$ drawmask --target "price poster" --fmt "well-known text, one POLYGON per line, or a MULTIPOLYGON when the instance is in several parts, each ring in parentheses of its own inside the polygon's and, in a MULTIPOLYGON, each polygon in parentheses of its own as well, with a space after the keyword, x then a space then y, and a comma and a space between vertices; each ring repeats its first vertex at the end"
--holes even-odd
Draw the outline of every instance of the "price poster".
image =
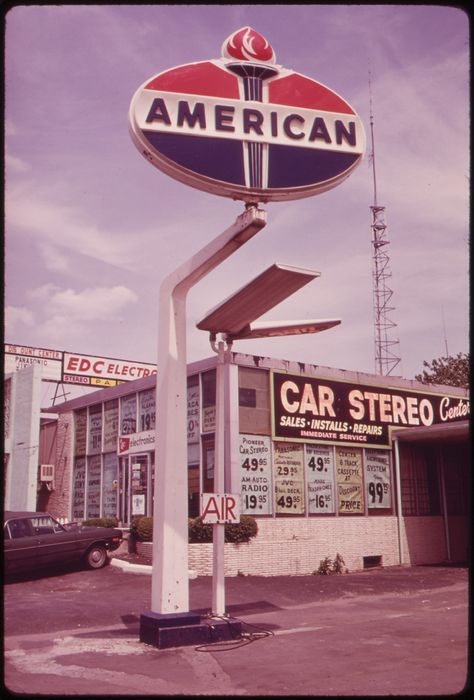
POLYGON ((102 445, 102 409, 100 405, 98 411, 96 406, 93 410, 91 407, 89 414, 89 445, 88 454, 100 454, 102 445))
POLYGON ((85 455, 86 451, 87 423, 87 409, 81 411, 77 411, 74 418, 75 436, 75 441, 74 456, 81 456, 85 455))
POLYGON ((85 494, 86 463, 85 458, 77 458, 75 462, 73 478, 72 519, 84 519, 85 494))
POLYGON ((199 385, 188 386, 187 391, 187 438, 188 444, 192 444, 199 443, 200 428, 199 419, 199 385))
POLYGON ((117 442, 119 419, 118 400, 113 400, 104 403, 104 452, 112 451, 116 451, 117 446, 117 442))
POLYGON ((272 514, 271 463, 270 437, 240 434, 239 451, 241 490, 241 514, 266 515, 272 514))
POLYGON ((305 444, 305 464, 306 480, 308 495, 308 513, 326 514, 335 512, 334 483, 334 458, 333 447, 328 445, 321 445, 305 444))
POLYGON ((281 514, 304 514, 304 453, 302 444, 274 442, 273 465, 275 488, 276 513, 281 514))
POLYGON ((356 448, 336 447, 336 474, 338 497, 339 514, 351 513, 358 514, 363 514, 365 510, 364 502, 363 485, 362 452, 361 448, 356 448))
POLYGON ((155 397, 155 388, 144 391, 139 394, 139 424, 141 432, 155 430, 155 425, 156 406, 155 397))
POLYGON ((137 424, 136 415, 137 411, 136 402, 136 395, 123 397, 121 400, 121 435, 128 435, 137 432, 137 424))
POLYGON ((390 474, 390 463, 389 452, 384 450, 370 449, 365 449, 365 469, 366 489, 368 508, 391 508, 390 474))
POLYGON ((110 453, 105 455, 104 454, 103 471, 102 511, 103 516, 117 516, 117 502, 118 480, 118 460, 116 454, 110 453))
POLYGON ((99 456, 88 457, 87 472, 87 518, 100 517, 101 464, 101 457, 99 456))

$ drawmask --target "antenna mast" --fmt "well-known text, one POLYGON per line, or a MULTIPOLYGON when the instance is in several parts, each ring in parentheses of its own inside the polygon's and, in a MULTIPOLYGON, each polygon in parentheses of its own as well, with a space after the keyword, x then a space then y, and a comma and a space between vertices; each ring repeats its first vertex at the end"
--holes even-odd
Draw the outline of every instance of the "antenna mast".
POLYGON ((372 214, 372 227, 373 261, 372 268, 373 290, 374 323, 375 359, 375 373, 382 375, 389 375, 401 363, 399 340, 393 338, 393 333, 397 326, 390 318, 390 313, 396 308, 390 304, 394 292, 389 286, 389 281, 391 277, 389 252, 388 248, 387 227, 385 219, 385 207, 378 204, 377 197, 377 190, 374 135, 374 122, 372 102, 371 73, 369 68, 370 127, 371 137, 371 150, 370 159, 372 164, 374 204, 370 207, 372 214))

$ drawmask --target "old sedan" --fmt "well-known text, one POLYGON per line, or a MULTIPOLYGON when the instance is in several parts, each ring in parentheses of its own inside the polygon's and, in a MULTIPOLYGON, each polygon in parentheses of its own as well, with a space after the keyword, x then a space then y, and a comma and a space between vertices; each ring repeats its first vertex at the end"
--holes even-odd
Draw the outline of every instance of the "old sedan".
POLYGON ((43 566, 81 562, 94 570, 103 566, 108 562, 108 552, 118 548, 122 540, 122 531, 115 528, 80 526, 63 526, 49 514, 38 512, 8 512, 4 512, 4 546, 5 574, 14 573, 37 569, 43 566))

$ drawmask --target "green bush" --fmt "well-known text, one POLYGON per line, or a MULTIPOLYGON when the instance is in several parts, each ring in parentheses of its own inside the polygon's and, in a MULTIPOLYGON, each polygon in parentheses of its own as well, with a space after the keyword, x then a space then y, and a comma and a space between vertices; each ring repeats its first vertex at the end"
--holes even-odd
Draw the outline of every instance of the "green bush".
POLYGON ((113 517, 98 517, 96 518, 90 518, 82 522, 82 526, 97 527, 115 528, 118 526, 118 522, 117 518, 113 517))
MULTIPOLYGON (((242 515, 238 524, 225 524, 225 541, 237 543, 240 542, 248 542, 251 538, 255 537, 258 531, 257 522, 252 516, 242 515)), ((188 518, 188 539, 189 543, 207 543, 212 542, 213 534, 213 526, 208 524, 203 523, 201 517, 188 518)), ((149 516, 140 516, 133 519, 130 526, 130 532, 133 538, 139 541, 146 542, 151 542, 153 538, 153 518, 149 516)))
MULTIPOLYGON (((225 542, 230 542, 234 543, 247 542, 257 535, 258 529, 257 522, 252 516, 246 515, 241 515, 239 523, 225 525, 225 542)), ((212 542, 213 536, 213 526, 208 524, 204 524, 201 517, 189 519, 189 543, 212 542)))
POLYGON ((153 518, 150 516, 140 516, 132 519, 130 527, 130 534, 136 539, 143 542, 151 542, 153 538, 153 518))

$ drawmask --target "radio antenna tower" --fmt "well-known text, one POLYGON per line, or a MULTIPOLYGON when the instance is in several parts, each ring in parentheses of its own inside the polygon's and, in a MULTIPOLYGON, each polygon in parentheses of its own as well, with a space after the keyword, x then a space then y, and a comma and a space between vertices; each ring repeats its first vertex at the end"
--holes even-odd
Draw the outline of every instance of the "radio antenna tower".
POLYGON ((372 268, 373 290, 374 323, 375 359, 375 373, 382 375, 389 375, 401 363, 399 340, 393 337, 397 325, 391 320, 390 313, 396 308, 392 304, 393 291, 388 284, 391 277, 389 252, 388 251, 389 241, 387 235, 387 227, 385 219, 385 207, 378 205, 374 137, 374 121, 372 103, 371 72, 369 68, 370 127, 371 137, 371 152, 369 158, 372 164, 373 184, 373 204, 370 208, 372 213, 372 227, 373 261, 372 268))

